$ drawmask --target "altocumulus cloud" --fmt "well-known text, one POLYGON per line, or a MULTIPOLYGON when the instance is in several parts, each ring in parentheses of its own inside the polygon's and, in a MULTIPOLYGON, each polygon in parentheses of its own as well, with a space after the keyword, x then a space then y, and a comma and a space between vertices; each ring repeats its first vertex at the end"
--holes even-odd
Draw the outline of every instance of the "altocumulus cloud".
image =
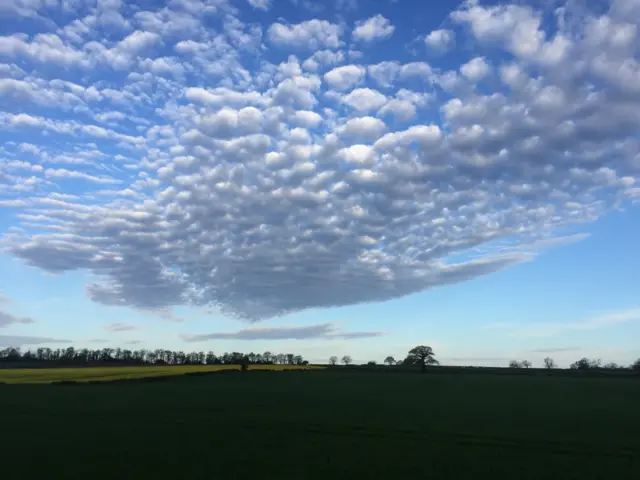
POLYGON ((216 339, 255 340, 280 340, 293 339, 297 340, 306 339, 345 339, 368 338, 383 335, 382 332, 369 331, 357 332, 343 332, 338 330, 336 326, 330 323, 321 324, 299 327, 256 327, 244 329, 233 332, 222 332, 207 334, 190 335, 188 334, 181 335, 182 339, 188 342, 198 342, 216 339))
MULTIPOLYGON (((1 113, 0 208, 12 210, 17 221, 1 238, 7 252, 50 273, 87 270, 97 279, 86 286, 89 297, 103 304, 163 311, 175 305, 212 306, 229 315, 255 321, 305 309, 382 301, 485 275, 535 257, 540 250, 564 241, 553 240, 559 228, 595 220, 616 206, 639 196, 640 144, 640 64, 637 45, 640 4, 637 0, 613 0, 608 11, 591 11, 571 2, 552 13, 521 5, 486 6, 469 1, 449 16, 450 31, 420 32, 420 47, 441 52, 432 65, 406 56, 402 45, 376 50, 376 63, 368 62, 373 46, 396 41, 402 32, 393 30, 393 20, 376 15, 349 25, 316 18, 305 9, 301 23, 252 24, 241 9, 230 3, 192 0, 149 11, 114 1, 97 9, 89 2, 33 2, 4 10, 10 15, 57 18, 58 29, 0 36, 0 97, 7 111, 1 113), (457 44, 473 47, 474 58, 450 50, 457 44), (225 28, 209 29, 203 18, 216 18, 225 28), (349 38, 360 38, 358 53, 348 49, 349 38)), ((261 13, 271 2, 251 2, 261 13)))

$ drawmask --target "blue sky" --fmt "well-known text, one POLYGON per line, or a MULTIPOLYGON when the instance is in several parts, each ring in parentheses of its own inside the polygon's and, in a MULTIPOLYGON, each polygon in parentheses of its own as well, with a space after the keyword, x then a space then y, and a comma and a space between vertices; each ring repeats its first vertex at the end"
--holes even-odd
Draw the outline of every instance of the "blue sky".
POLYGON ((176 0, 161 2, 8 0, 0 10, 0 346, 123 346, 223 351, 296 351, 314 362, 349 353, 358 362, 403 356, 415 344, 430 344, 443 364, 506 365, 510 359, 528 359, 538 364, 548 355, 564 366, 584 355, 627 364, 640 357, 639 327, 640 151, 640 63, 638 59, 640 1, 593 2, 587 7, 559 1, 510 4, 479 2, 425 2, 423 9, 408 1, 216 0, 176 0))

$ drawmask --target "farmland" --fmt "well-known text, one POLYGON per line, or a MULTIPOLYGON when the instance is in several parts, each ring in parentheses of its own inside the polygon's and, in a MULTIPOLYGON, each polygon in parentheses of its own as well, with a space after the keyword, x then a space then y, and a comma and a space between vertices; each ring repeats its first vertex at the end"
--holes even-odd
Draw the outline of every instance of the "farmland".
MULTIPOLYGON (((118 380, 132 380, 156 377, 176 376, 188 374, 240 370, 240 365, 186 365, 182 366, 135 366, 127 367, 117 366, 105 367, 53 368, 40 368, 0 369, 0 382, 11 384, 47 384, 57 382, 102 382, 118 380)), ((301 367, 293 365, 251 365, 250 370, 289 370, 305 368, 321 368, 319 367, 301 367)))
POLYGON ((92 385, 0 385, 0 422, 4 431, 3 468, 27 478, 44 478, 54 472, 62 478, 125 476, 135 478, 360 478, 404 478, 409 475, 433 479, 487 478, 636 479, 640 468, 640 413, 636 407, 640 394, 640 383, 634 379, 537 377, 468 374, 359 373, 341 370, 230 373, 201 376, 178 376, 159 382, 144 383, 132 382, 92 385))

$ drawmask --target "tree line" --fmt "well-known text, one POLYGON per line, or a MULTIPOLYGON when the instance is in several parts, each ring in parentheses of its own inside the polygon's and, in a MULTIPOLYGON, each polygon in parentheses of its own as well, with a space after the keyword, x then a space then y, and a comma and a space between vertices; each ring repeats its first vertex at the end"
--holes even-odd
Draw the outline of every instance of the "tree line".
MULTIPOLYGON (((435 365, 439 365, 439 363, 435 358, 435 354, 433 350, 430 346, 419 345, 411 349, 403 360, 397 361, 392 355, 385 358, 384 363, 388 365, 417 365, 421 366, 421 370, 424 372, 427 366, 435 365)), ((344 355, 340 360, 346 367, 352 363, 352 358, 348 355, 344 355)), ((338 356, 331 356, 329 359, 329 365, 338 365, 338 356)), ((367 365, 375 365, 376 361, 369 361, 367 365)))
POLYGON ((220 364, 270 364, 293 365, 308 365, 301 355, 266 352, 262 353, 247 353, 234 352, 217 355, 213 351, 188 352, 160 349, 150 350, 144 349, 132 350, 120 348, 84 349, 77 349, 73 347, 53 349, 49 348, 39 348, 22 352, 19 348, 11 347, 0 350, 0 362, 7 363, 15 363, 67 365, 105 364, 142 365, 179 365, 220 364))
MULTIPOLYGON (((599 369, 606 370, 629 370, 640 371, 640 359, 637 360, 629 366, 620 365, 614 362, 603 364, 600 359, 590 359, 585 357, 572 363, 569 368, 575 370, 595 370, 599 369)), ((532 368, 532 363, 527 360, 512 360, 508 363, 510 368, 532 368)), ((556 362, 550 357, 546 357, 543 362, 542 366, 547 369, 557 368, 556 362)))

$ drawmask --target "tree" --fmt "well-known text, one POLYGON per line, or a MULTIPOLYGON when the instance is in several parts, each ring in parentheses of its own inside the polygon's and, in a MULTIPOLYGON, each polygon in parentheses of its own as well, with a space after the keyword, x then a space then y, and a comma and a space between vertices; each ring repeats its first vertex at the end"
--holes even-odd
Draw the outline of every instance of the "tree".
POLYGON ((372 366, 378 365, 377 364, 377 362, 372 360, 373 361, 369 361, 368 360, 367 365, 372 366))
POLYGON ((552 369, 556 367, 557 366, 553 359, 549 357, 547 357, 543 360, 544 366, 544 367, 548 369, 552 369))
POLYGON ((393 356, 389 356, 385 358, 384 363, 390 366, 395 364, 396 362, 396 361, 393 356))
POLYGON ((573 363, 570 367, 571 369, 584 370, 595 369, 600 368, 602 362, 598 359, 589 359, 585 357, 573 363))
POLYGON ((409 351, 407 359, 408 359, 410 363, 419 364, 421 365, 421 370, 424 374, 427 365, 437 365, 440 363, 435 359, 435 355, 431 347, 422 345, 413 348, 409 351))
POLYGON ((348 355, 344 355, 341 360, 345 365, 348 365, 352 363, 352 358, 348 355))
POLYGON ((532 364, 531 362, 527 360, 523 360, 521 363, 521 366, 524 368, 529 368, 533 365, 532 364))
POLYGON ((336 365, 338 361, 338 357, 336 356, 331 356, 329 359, 329 364, 332 365, 336 365))
POLYGON ((640 358, 639 358, 630 366, 631 370, 632 370, 637 373, 640 373, 640 358))
POLYGON ((521 368, 521 364, 519 361, 515 360, 511 360, 509 363, 509 368, 521 368))

